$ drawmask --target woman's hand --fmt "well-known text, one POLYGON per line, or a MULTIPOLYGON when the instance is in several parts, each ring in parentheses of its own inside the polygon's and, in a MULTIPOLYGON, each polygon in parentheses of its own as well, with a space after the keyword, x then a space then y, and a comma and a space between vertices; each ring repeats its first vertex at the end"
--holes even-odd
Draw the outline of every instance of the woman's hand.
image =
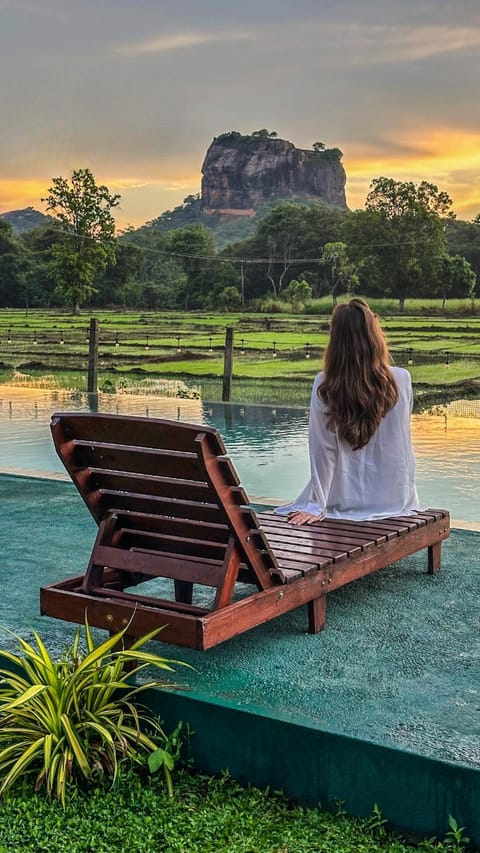
POLYGON ((295 525, 309 524, 313 524, 324 519, 325 513, 320 513, 319 515, 315 515, 311 513, 303 511, 296 511, 288 514, 288 522, 295 525))

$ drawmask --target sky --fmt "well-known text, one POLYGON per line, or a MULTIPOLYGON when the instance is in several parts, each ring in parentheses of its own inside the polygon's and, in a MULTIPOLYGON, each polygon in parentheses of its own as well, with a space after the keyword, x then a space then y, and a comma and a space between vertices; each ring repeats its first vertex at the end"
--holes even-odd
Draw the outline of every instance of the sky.
POLYGON ((90 168, 98 182, 122 196, 116 217, 119 228, 139 225, 182 202, 187 194, 199 192, 203 157, 214 136, 232 129, 246 133, 265 127, 304 149, 318 141, 343 150, 348 207, 362 209, 372 179, 383 175, 399 180, 430 181, 451 195, 454 213, 463 220, 480 214, 480 0, 0 0, 0 116, 0 213, 29 206, 40 210, 53 176, 68 177, 74 169, 90 168))

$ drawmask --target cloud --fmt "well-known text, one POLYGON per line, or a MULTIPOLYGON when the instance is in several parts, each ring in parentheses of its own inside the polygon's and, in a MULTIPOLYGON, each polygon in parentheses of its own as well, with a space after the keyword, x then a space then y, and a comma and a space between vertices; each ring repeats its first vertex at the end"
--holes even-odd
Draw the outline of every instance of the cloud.
POLYGON ((374 39, 376 48, 372 61, 404 62, 425 59, 439 55, 478 48, 480 44, 480 27, 454 27, 442 25, 415 27, 410 26, 380 27, 374 27, 370 35, 374 39))
POLYGON ((469 26, 438 23, 419 24, 377 23, 352 19, 352 21, 326 20, 317 17, 289 23, 287 30, 284 22, 268 28, 263 33, 263 43, 288 51, 302 43, 305 61, 310 62, 309 45, 317 44, 318 49, 313 56, 317 67, 330 68, 375 67, 379 65, 393 66, 399 64, 426 60, 458 53, 474 51, 480 47, 480 26, 475 24, 469 26), (291 41, 286 40, 288 33, 291 41))
POLYGON ((136 43, 121 45, 114 48, 114 52, 125 55, 134 56, 149 54, 159 54, 172 51, 184 50, 207 44, 216 43, 238 42, 255 38, 255 34, 248 32, 226 32, 212 33, 190 32, 179 32, 136 43))
POLYGON ((127 190, 142 189, 147 186, 148 186, 152 183, 149 181, 133 178, 126 178, 120 177, 118 178, 111 178, 108 182, 109 188, 117 190, 127 190))
POLYGON ((0 113, 8 118, 0 132, 0 173, 7 183, 0 183, 0 210, 37 204, 54 175, 67 174, 75 167, 89 166, 99 181, 119 193, 131 220, 151 219, 200 187, 202 158, 213 136, 230 129, 246 132, 265 125, 302 148, 318 138, 343 150, 350 206, 362 205, 371 179, 383 174, 401 180, 430 180, 452 195, 457 212, 467 197, 476 206, 474 185, 480 185, 480 125, 478 114, 480 23, 479 0, 393 0, 294 0, 247 0, 241 3, 212 0, 163 3, 153 0, 0 0, 2 61, 9 84, 0 91, 0 113), (461 178, 461 172, 473 175, 471 189, 461 178))

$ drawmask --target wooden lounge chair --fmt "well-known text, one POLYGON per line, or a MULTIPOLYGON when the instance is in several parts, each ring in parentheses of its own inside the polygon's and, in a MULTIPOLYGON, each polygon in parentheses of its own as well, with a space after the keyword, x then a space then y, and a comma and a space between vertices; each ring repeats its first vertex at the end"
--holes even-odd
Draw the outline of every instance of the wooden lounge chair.
POLYGON ((100 414, 54 414, 51 425, 56 450, 98 525, 98 532, 86 572, 41 589, 41 613, 68 621, 83 622, 87 610, 89 624, 115 632, 128 624, 131 637, 162 627, 160 640, 204 650, 305 603, 308 607, 309 632, 316 633, 325 626, 326 594, 342 585, 387 566, 419 549, 428 548, 428 573, 440 570, 441 543, 449 534, 449 512, 432 509, 417 515, 369 522, 326 520, 313 526, 294 527, 272 512, 253 512, 218 432, 211 427, 156 419, 100 414))

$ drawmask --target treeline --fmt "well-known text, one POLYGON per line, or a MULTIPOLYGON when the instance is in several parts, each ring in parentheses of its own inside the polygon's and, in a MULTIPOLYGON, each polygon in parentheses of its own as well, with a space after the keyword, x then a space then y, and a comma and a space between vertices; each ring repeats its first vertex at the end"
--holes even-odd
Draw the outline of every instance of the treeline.
MULTIPOLYGON (((7 221, 0 219, 0 307, 72 307, 122 307, 139 310, 264 308, 271 311, 284 300, 297 308, 314 298, 330 294, 334 303, 338 295, 359 289, 365 295, 396 298, 401 311, 406 297, 464 297, 473 300, 480 271, 480 215, 470 222, 458 220, 452 214, 450 197, 425 181, 418 185, 382 177, 373 181, 363 210, 348 212, 317 203, 281 202, 257 221, 253 235, 218 250, 213 232, 197 221, 169 230, 153 225, 114 236, 113 210, 120 197, 110 195, 106 187, 98 186, 89 170, 77 170, 69 180, 55 178, 45 201, 52 216, 51 223, 17 236, 7 221)), ((198 198, 189 196, 184 205, 198 208, 198 198)))

